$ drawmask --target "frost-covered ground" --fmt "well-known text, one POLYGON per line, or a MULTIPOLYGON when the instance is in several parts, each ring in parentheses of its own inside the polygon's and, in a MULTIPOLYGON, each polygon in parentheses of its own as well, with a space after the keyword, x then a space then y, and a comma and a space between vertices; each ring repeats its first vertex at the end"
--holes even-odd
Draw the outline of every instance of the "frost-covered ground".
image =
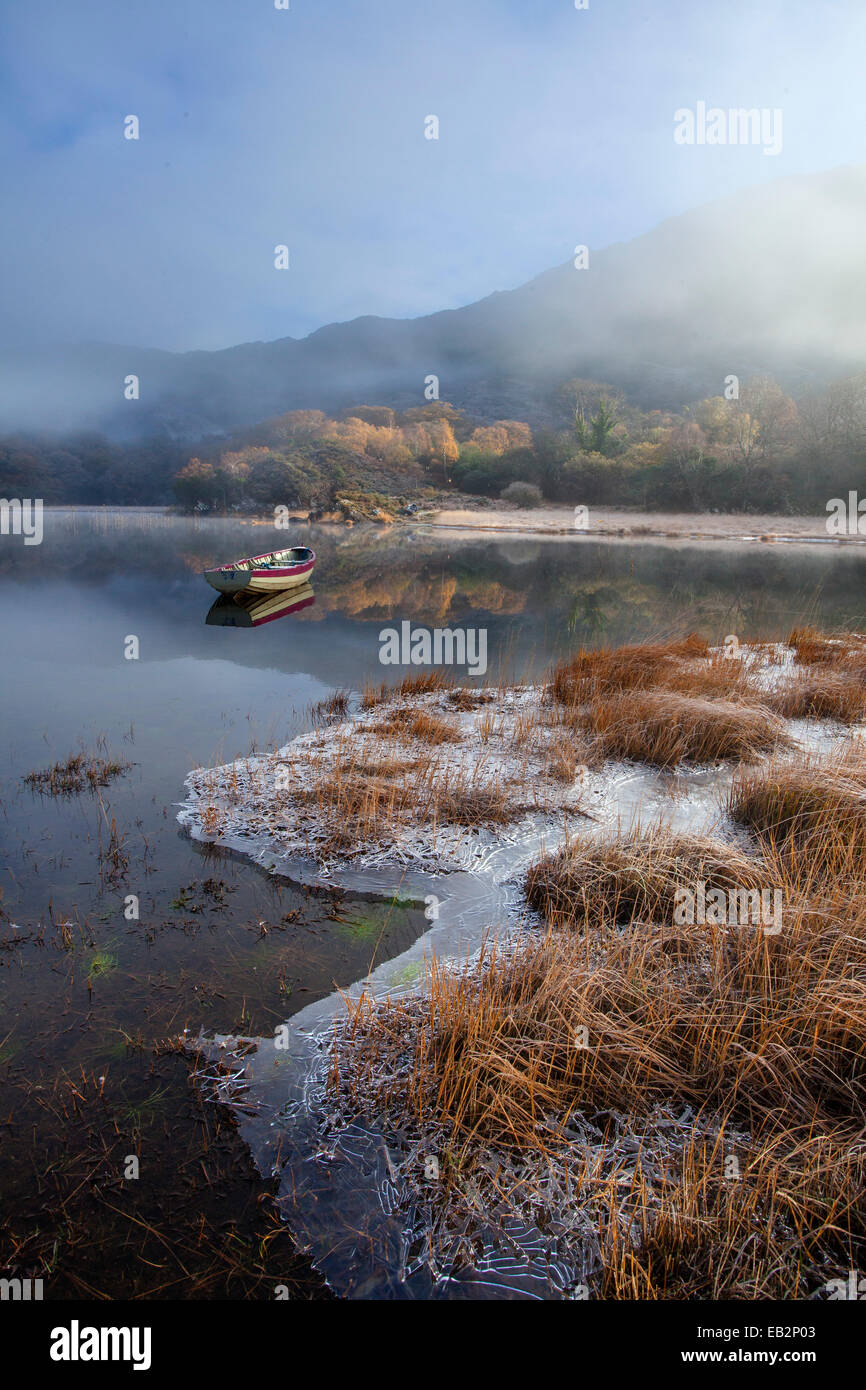
MULTIPOLYGON (((533 928, 516 881, 542 849, 553 850, 572 832, 603 837, 662 820, 675 829, 740 838, 723 809, 734 763, 713 763, 667 771, 634 762, 584 760, 580 731, 564 726, 544 687, 526 685, 456 697, 450 689, 389 697, 304 735, 272 754, 190 774, 182 818, 196 835, 278 859, 312 858, 324 871, 382 883, 390 869, 397 880, 407 868, 443 894, 440 918, 415 946, 347 993, 401 998, 407 1002, 407 1046, 389 1062, 395 1076, 412 1064, 411 1029, 425 1025, 426 954, 452 971, 483 969, 485 928, 496 929, 500 952, 516 949, 521 924, 533 928)), ((721 1141, 711 1119, 685 1104, 658 1103, 645 1114, 573 1114, 563 1130, 561 1148, 517 1155, 495 1146, 477 1156, 470 1180, 438 1185, 428 1172, 448 1141, 433 1119, 421 1128, 397 1114, 376 1117, 376 1094, 353 1085, 336 1093, 327 1080, 336 1037, 352 1053, 344 1002, 334 995, 293 1018, 281 1049, 272 1038, 198 1040, 218 1096, 234 1110, 260 1171, 279 1176, 279 1202, 296 1238, 339 1293, 348 1297, 584 1297, 603 1263, 598 1231, 616 1205, 623 1241, 637 1240, 633 1206, 615 1195, 635 1191, 652 1208, 696 1142, 749 1166, 750 1136, 729 1130, 721 1141), (575 1164, 598 1200, 573 1201, 575 1164)), ((799 676, 790 649, 779 646, 743 652, 752 691, 775 692, 799 676)), ((779 721, 791 749, 828 755, 861 731, 826 720, 779 721)))
MULTIPOLYGON (((674 772, 661 772, 641 764, 594 758, 589 741, 567 724, 541 684, 456 693, 449 688, 393 696, 308 732, 273 752, 190 773, 179 819, 197 837, 243 849, 263 848, 281 860, 312 859, 329 874, 351 864, 356 870, 392 865, 438 873, 471 869, 499 837, 569 825, 597 834, 600 827, 626 827, 642 807, 646 813, 662 809, 675 824, 685 797, 708 803, 708 789, 725 783, 724 764, 682 765, 674 772)), ((783 646, 741 651, 754 690, 770 692, 796 677, 792 653, 783 646)), ((816 752, 831 751, 847 733, 831 720, 787 720, 779 723, 797 747, 816 752)))
POLYGON ((601 798, 603 780, 582 768, 576 757, 559 768, 561 731, 539 724, 541 687, 525 686, 502 690, 473 692, 474 708, 459 709, 445 692, 400 696, 301 736, 275 752, 210 769, 197 769, 186 779, 189 796, 180 818, 202 837, 225 842, 264 840, 283 856, 313 857, 332 870, 346 864, 367 868, 393 862, 439 873, 471 868, 492 829, 541 817, 584 814, 601 798), (398 723, 410 711, 433 721, 432 739, 398 723))

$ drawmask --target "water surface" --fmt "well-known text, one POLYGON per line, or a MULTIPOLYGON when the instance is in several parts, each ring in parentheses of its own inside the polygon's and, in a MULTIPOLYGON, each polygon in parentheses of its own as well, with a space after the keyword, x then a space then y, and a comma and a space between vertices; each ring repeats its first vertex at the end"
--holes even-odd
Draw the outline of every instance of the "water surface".
MULTIPOLYGON (((25 548, 20 537, 0 537, 3 743, 0 749, 0 887, 0 1067, 15 1085, 43 1086, 74 1074, 110 1075, 112 1086, 137 1097, 152 1095, 130 1043, 145 1051, 186 1031, 258 1035, 405 952, 429 926, 411 886, 357 878, 337 894, 265 872, 247 859, 198 845, 181 831, 176 818, 188 770, 284 743, 309 726, 309 707, 335 691, 403 674, 378 663, 380 632, 405 620, 424 626, 485 628, 491 678, 536 676, 577 643, 615 643, 695 629, 711 640, 779 638, 796 623, 863 628, 866 557, 852 549, 600 542, 586 536, 564 539, 449 537, 427 529, 297 527, 293 534, 239 521, 189 520, 152 512, 47 513, 43 545, 25 548), (294 615, 251 630, 206 625, 214 594, 199 576, 205 567, 293 540, 316 549, 315 603, 294 615), (22 778, 81 749, 128 761, 129 769, 99 792, 53 799, 32 790, 22 778), (138 660, 126 659, 130 636, 138 640, 138 660), (138 898, 138 917, 128 915, 130 895, 138 898)), ((5 1148, 5 1175, 20 1174, 29 1150, 21 1130, 5 1148)))

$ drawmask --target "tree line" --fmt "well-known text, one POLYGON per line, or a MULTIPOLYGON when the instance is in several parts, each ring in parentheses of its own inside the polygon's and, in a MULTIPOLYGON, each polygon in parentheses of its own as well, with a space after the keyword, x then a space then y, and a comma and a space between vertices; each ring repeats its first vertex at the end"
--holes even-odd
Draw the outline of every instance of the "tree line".
POLYGON ((520 420, 479 421, 447 402, 432 402, 400 412, 387 406, 354 406, 335 419, 318 410, 292 411, 231 437, 202 440, 191 458, 188 444, 161 439, 121 445, 94 434, 60 437, 10 436, 0 440, 0 493, 5 496, 41 496, 47 503, 174 504, 189 512, 261 511, 280 505, 320 512, 362 495, 395 499, 430 496, 444 489, 492 498, 648 509, 798 513, 823 511, 829 499, 855 490, 866 496, 866 372, 794 400, 770 376, 757 377, 676 411, 638 408, 612 385, 578 378, 561 383, 549 396, 549 427, 535 430, 520 420))

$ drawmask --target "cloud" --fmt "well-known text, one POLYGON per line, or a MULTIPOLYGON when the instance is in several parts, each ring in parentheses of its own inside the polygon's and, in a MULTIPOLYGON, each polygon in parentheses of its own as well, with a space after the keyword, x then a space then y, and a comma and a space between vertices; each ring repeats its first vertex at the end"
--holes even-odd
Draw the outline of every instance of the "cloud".
POLYGON ((305 334, 321 324, 367 313, 410 316, 467 303, 565 260, 578 240, 597 247, 642 233, 664 216, 751 183, 859 158, 864 100, 859 70, 866 20, 855 0, 820 15, 803 3, 666 4, 595 2, 583 13, 561 0, 532 5, 510 1, 345 0, 327 5, 294 0, 290 11, 276 11, 268 0, 150 0, 144 7, 94 0, 84 8, 49 0, 4 15, 0 80, 0 152, 12 198, 0 225, 4 304, 1 344, 102 340, 183 350, 305 334), (780 158, 767 161, 758 150, 683 150, 672 139, 673 111, 697 100, 784 108, 786 145, 780 158), (141 141, 122 139, 122 120, 130 112, 141 117, 141 141), (291 246, 292 270, 273 270, 275 244, 291 246), (423 138, 425 115, 440 117, 440 141, 423 138))

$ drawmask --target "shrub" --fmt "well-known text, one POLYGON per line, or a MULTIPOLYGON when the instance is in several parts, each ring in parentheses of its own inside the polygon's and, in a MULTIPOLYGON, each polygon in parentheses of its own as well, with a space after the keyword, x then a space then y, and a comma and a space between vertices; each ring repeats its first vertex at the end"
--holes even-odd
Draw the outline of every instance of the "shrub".
POLYGON ((510 502, 522 508, 536 508, 542 503, 543 497, 541 490, 534 484, 518 481, 514 481, 504 488, 500 495, 503 501, 510 502))

